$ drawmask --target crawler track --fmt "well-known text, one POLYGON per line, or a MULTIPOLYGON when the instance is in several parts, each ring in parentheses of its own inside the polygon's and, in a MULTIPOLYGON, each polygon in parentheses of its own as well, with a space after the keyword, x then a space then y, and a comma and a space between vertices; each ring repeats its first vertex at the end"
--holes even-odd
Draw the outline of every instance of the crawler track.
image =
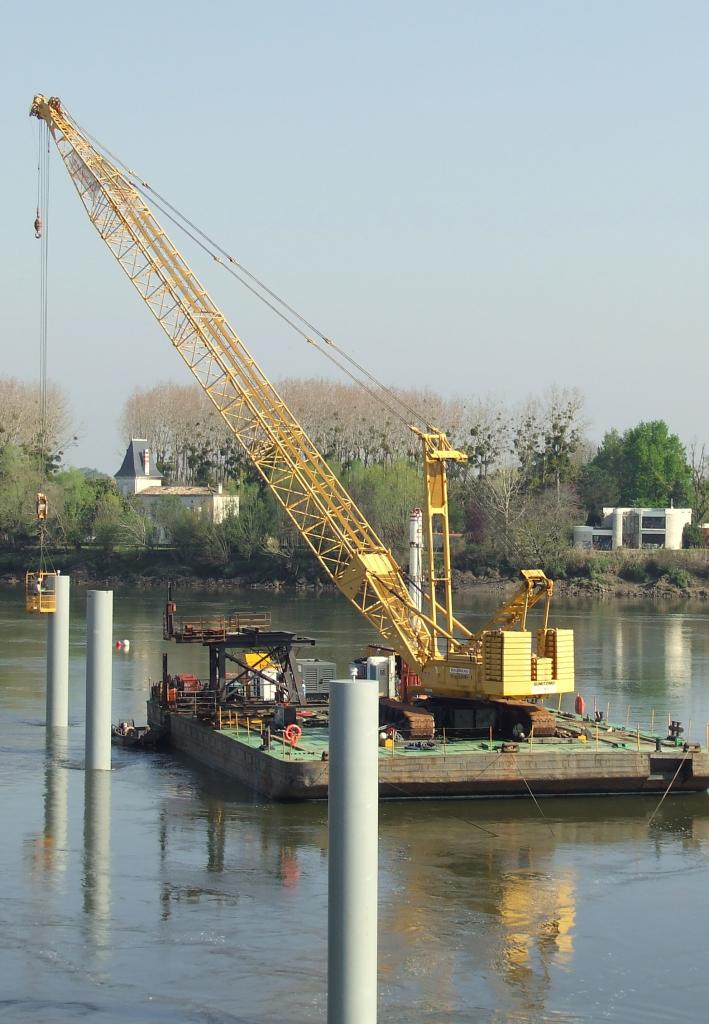
POLYGON ((406 704, 391 698, 380 698, 379 707, 380 726, 392 726, 407 739, 430 739, 434 737, 435 725, 434 717, 429 713, 412 704, 406 704))

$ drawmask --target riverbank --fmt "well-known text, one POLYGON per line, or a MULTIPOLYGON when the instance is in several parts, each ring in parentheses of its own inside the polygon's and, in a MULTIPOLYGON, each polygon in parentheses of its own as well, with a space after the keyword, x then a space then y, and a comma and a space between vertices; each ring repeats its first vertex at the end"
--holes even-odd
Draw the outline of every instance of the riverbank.
MULTIPOLYGON (((76 566, 65 567, 61 570, 70 573, 75 584, 82 587, 104 589, 130 588, 144 591, 164 590, 170 581, 177 590, 211 593, 245 591, 334 593, 338 590, 332 583, 302 578, 251 579, 243 577, 200 576, 170 572, 144 574, 139 572, 105 573, 76 566)), ((673 600, 709 600, 709 587, 705 579, 696 575, 679 585, 666 576, 637 583, 632 583, 616 574, 609 574, 603 580, 586 578, 555 578, 555 594, 559 597, 584 598, 591 600, 606 599, 625 599, 658 601, 673 600)), ((480 577, 465 571, 453 571, 453 592, 502 593, 516 583, 519 578, 517 572, 508 576, 480 577)), ((24 577, 14 572, 0 573, 0 588, 7 590, 21 589, 24 585, 24 577)))

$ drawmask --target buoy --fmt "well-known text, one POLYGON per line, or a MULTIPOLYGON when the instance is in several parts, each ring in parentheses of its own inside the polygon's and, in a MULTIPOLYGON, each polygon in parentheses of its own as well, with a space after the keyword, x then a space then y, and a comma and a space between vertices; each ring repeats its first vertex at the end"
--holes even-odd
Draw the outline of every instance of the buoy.
POLYGON ((126 639, 125 638, 122 642, 122 644, 123 648, 126 652, 130 650, 130 641, 126 639))
POLYGON ((285 729, 283 735, 285 740, 293 747, 297 746, 297 744, 302 734, 302 729, 296 724, 290 724, 285 729))
POLYGON ((116 649, 120 649, 122 647, 122 643, 120 640, 116 640, 115 645, 116 649))
POLYGON ((583 717, 586 713, 586 706, 585 701, 582 696, 578 694, 575 700, 575 710, 576 714, 583 717))

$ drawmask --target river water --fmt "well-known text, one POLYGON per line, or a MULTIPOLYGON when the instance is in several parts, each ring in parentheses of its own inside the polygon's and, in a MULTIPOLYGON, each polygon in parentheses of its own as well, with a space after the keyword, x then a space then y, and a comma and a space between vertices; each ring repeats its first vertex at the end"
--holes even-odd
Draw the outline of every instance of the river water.
MULTIPOLYGON (((84 642, 85 594, 74 592, 71 627, 71 724, 65 735, 46 739, 44 725, 45 620, 24 613, 19 592, 0 592, 0 1020, 25 1022, 154 1022, 219 1024, 324 1021, 326 1008, 327 805, 270 805, 177 755, 114 750, 112 773, 83 773, 84 642)), ((658 798, 602 798, 496 801, 392 801, 380 805, 380 1019, 391 1024, 456 1024, 460 1022, 695 1021, 707 1019, 709 996, 706 945, 709 914, 709 795, 668 798, 650 823, 658 798)), ((576 630, 578 690, 621 723, 678 720, 704 744, 709 712, 709 606, 559 602, 555 620, 576 630)), ((275 626, 317 638, 317 656, 337 660, 340 673, 374 636, 340 596, 245 594, 177 596, 183 614, 271 610, 275 626)), ((160 676, 162 593, 115 591, 115 636, 131 640, 131 651, 114 655, 114 716, 144 722, 147 682, 160 676)), ((498 600, 489 595, 462 597, 457 603, 466 622, 479 625, 498 600)), ((201 650, 171 648, 173 669, 204 670, 201 650)))

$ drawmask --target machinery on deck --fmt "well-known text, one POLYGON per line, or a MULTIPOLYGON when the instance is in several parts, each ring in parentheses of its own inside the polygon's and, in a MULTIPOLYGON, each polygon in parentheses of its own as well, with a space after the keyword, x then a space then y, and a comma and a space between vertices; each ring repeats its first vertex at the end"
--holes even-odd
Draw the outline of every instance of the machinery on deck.
MULTIPOLYGON (((469 716, 492 715, 496 723, 544 732, 549 715, 528 699, 574 690, 573 633, 548 626, 548 604, 553 584, 538 570, 524 571, 522 587, 483 630, 475 634, 458 620, 453 612, 448 514, 447 465, 467 460, 435 426, 412 427, 422 446, 426 498, 422 526, 427 556, 427 581, 413 598, 393 554, 384 545, 153 215, 144 197, 154 190, 123 165, 117 166, 66 112, 58 98, 36 95, 30 113, 46 123, 91 222, 234 435, 328 577, 377 630, 385 644, 397 651, 410 678, 405 693, 411 714, 423 715, 421 701, 441 714, 456 707, 469 716), (542 596, 547 600, 544 623, 534 637, 526 628, 526 613, 542 596)), ((405 702, 391 709, 406 724, 408 709, 405 702)))

